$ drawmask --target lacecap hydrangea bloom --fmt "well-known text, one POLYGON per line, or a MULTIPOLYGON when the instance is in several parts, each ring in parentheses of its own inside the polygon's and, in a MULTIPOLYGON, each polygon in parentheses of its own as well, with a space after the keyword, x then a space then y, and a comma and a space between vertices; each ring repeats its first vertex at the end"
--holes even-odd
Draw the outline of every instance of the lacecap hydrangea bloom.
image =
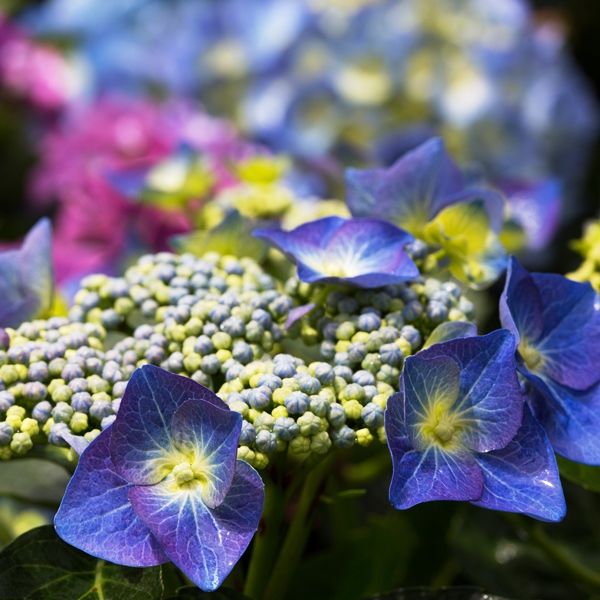
POLYGON ((572 460, 589 464, 600 464, 600 446, 597 432, 600 425, 600 371, 597 350, 600 340, 600 298, 589 283, 578 283, 556 274, 528 273, 516 259, 512 259, 500 305, 500 314, 503 325, 514 333, 518 342, 519 371, 529 384, 531 408, 544 427, 555 451, 572 460))
POLYGON ((152 566, 171 560, 202 590, 213 590, 220 586, 249 544, 258 525, 263 503, 263 483, 257 472, 246 463, 235 459, 242 422, 241 415, 230 410, 214 393, 191 380, 152 366, 145 366, 135 372, 127 386, 117 419, 84 450, 74 475, 70 481, 55 519, 56 531, 65 541, 93 555, 115 563, 133 566, 152 566))

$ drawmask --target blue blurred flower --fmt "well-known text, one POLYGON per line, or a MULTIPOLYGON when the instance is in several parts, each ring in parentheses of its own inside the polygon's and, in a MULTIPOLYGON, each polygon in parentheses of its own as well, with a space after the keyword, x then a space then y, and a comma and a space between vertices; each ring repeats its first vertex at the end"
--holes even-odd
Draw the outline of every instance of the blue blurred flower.
POLYGON ((396 508, 404 509, 423 502, 435 500, 464 500, 491 509, 523 513, 542 520, 557 521, 565 515, 565 504, 557 468, 552 449, 541 427, 527 409, 523 410, 523 397, 517 377, 514 337, 507 330, 499 330, 486 336, 463 338, 435 345, 406 360, 401 381, 401 391, 390 398, 385 418, 386 433, 393 463, 393 475, 390 490, 390 501, 396 508))
POLYGON ((558 453, 572 460, 589 464, 600 464, 600 365, 598 354, 600 343, 600 298, 589 283, 578 283, 556 274, 528 273, 513 257, 500 303, 501 324, 513 332, 518 342, 519 370, 531 385, 530 402, 535 415, 543 425, 554 448, 558 453))
POLYGON ((264 492, 261 478, 248 464, 236 459, 242 419, 237 413, 231 412, 215 394, 188 378, 172 374, 153 366, 145 366, 136 371, 128 384, 115 422, 95 439, 83 453, 55 518, 55 528, 62 539, 88 553, 115 563, 134 566, 152 566, 172 560, 195 584, 206 591, 218 588, 247 547, 256 530, 262 510, 264 492))
POLYGON ((297 264, 299 278, 306 282, 343 283, 366 288, 377 287, 418 278, 419 270, 405 251, 405 245, 414 239, 410 234, 389 223, 372 219, 346 219, 334 216, 325 218, 302 225, 290 231, 262 229, 256 230, 253 234, 274 244, 292 260, 297 264))
POLYGON ((562 187, 559 181, 555 179, 548 179, 534 182, 516 181, 504 182, 501 187, 506 196, 508 209, 508 225, 515 223, 523 231, 525 238, 524 243, 527 248, 533 250, 543 250, 552 240, 560 223, 562 187))
POLYGON ((0 327, 16 327, 24 321, 43 316, 51 308, 53 295, 52 244, 52 234, 49 219, 42 219, 28 233, 19 249, 13 249, 0 252, 0 327))

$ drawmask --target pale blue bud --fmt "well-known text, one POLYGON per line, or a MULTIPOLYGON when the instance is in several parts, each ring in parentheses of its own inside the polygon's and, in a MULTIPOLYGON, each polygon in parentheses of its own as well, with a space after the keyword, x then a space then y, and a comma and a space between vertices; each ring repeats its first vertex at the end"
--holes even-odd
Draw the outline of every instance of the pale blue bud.
POLYGON ((305 413, 309 406, 309 397, 305 393, 298 391, 294 391, 288 395, 284 402, 285 406, 290 414, 300 414, 305 413))

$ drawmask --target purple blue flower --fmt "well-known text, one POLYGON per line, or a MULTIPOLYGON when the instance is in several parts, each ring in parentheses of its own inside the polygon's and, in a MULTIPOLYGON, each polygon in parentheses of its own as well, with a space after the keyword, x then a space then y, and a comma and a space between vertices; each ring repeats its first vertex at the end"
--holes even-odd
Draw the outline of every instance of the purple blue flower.
POLYGON ((572 460, 589 464, 600 464, 600 360, 597 353, 600 343, 600 298, 589 283, 578 283, 556 274, 529 273, 513 258, 510 265, 500 304, 501 323, 516 336, 518 344, 519 370, 529 383, 531 408, 543 426, 555 450, 560 454, 572 460))
POLYGON ((552 179, 536 182, 512 181, 504 183, 502 187, 507 199, 510 220, 516 222, 524 232, 526 247, 533 250, 540 250, 546 247, 551 241, 560 223, 562 189, 559 181, 552 179))
POLYGON ((405 251, 405 245, 414 239, 410 234, 389 223, 372 219, 346 219, 334 216, 321 219, 302 225, 290 231, 263 229, 255 230, 255 235, 274 244, 292 260, 297 264, 299 278, 310 283, 343 283, 365 288, 372 288, 401 282, 417 278, 419 274, 418 269, 405 251))
POLYGON ((393 474, 390 489, 390 501, 397 509, 405 509, 419 503, 436 500, 463 500, 491 509, 523 513, 542 520, 557 521, 565 515, 565 505, 554 455, 542 428, 524 405, 523 396, 517 376, 514 337, 505 329, 483 336, 462 338, 435 345, 406 360, 401 381, 401 391, 390 398, 385 417, 386 434, 393 464, 393 474))
POLYGON ((494 190, 471 187, 458 167, 447 153, 443 141, 439 138, 432 138, 401 157, 390 168, 363 169, 348 169, 346 173, 347 195, 347 202, 354 216, 380 218, 393 222, 419 237, 425 225, 429 222, 445 208, 456 203, 483 199, 493 222, 493 229, 498 229, 502 219, 502 200, 494 190))
POLYGON ((52 235, 50 223, 46 218, 36 224, 26 236, 20 248, 0 252, 0 296, 2 300, 0 304, 0 327, 15 327, 24 321, 41 316, 51 308, 53 293, 52 246, 52 235))
POLYGON ((262 511, 264 491, 260 477, 248 464, 235 458, 242 424, 241 416, 229 410, 215 394, 190 379, 148 365, 136 370, 126 389, 116 420, 84 450, 55 519, 56 532, 67 542, 94 556, 120 564, 134 566, 150 566, 172 561, 197 585, 204 590, 213 590, 219 587, 243 553, 254 535, 262 511))

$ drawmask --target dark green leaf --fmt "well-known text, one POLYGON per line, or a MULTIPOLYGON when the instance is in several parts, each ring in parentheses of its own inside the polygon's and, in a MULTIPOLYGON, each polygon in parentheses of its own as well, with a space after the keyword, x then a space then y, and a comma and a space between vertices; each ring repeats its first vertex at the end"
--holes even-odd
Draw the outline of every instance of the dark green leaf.
POLYGON ((214 592, 204 592, 197 588, 192 586, 186 586, 178 589, 176 595, 169 598, 166 600, 250 600, 248 597, 237 591, 227 588, 222 588, 214 592))
POLYGON ((453 586, 436 589, 424 587, 408 588, 401 589, 385 594, 373 596, 371 600, 509 600, 496 596, 485 593, 480 588, 476 588, 469 586, 453 586))
POLYGON ((37 459, 19 459, 0 463, 0 495, 42 503, 59 504, 70 476, 68 472, 61 466, 45 460, 37 459))
POLYGON ((561 457, 557 457, 560 473, 564 478, 578 485, 587 490, 600 493, 600 467, 594 467, 570 461, 561 457))
POLYGON ((52 526, 44 526, 29 531, 13 542, 0 553, 0 599, 11 600, 160 600, 163 592, 159 567, 140 569, 118 566, 90 556, 68 545, 58 538, 52 526))

